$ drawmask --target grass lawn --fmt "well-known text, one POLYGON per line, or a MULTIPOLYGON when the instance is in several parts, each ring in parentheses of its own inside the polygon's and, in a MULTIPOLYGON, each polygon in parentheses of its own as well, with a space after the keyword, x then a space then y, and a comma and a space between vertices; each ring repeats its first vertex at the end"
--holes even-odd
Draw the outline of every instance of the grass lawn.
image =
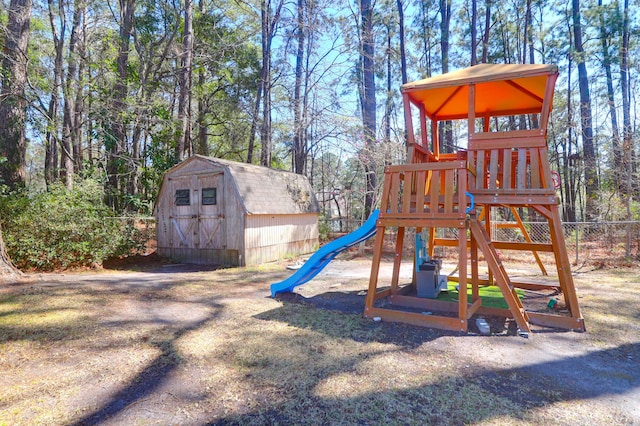
POLYGON ((288 301, 269 298, 269 284, 289 275, 281 265, 188 273, 171 267, 152 272, 126 272, 91 274, 33 275, 27 283, 0 286, 0 425, 104 424, 109 425, 293 424, 426 425, 640 424, 640 317, 640 274, 634 269, 577 271, 576 282, 588 333, 576 333, 536 328, 529 339, 518 338, 509 319, 490 336, 457 333, 364 319, 359 308, 355 311, 324 309, 313 302, 320 297, 345 298, 362 297, 368 279, 345 276, 367 261, 334 261, 329 272, 313 281, 314 296, 301 290, 298 299, 288 301))

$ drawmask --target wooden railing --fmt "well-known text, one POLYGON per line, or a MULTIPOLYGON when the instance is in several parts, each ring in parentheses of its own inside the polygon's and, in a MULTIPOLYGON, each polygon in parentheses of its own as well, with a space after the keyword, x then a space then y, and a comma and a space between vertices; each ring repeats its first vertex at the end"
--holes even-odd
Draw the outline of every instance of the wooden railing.
POLYGON ((504 138, 499 138, 477 141, 471 144, 467 156, 469 171, 469 191, 475 195, 477 204, 557 204, 557 200, 550 171, 546 143, 542 137, 504 138))
POLYGON ((381 204, 380 220, 387 226, 410 226, 427 227, 432 226, 455 227, 465 226, 467 203, 466 193, 467 189, 467 166, 465 161, 443 161, 418 164, 412 164, 389 166, 385 169, 384 188, 381 204))

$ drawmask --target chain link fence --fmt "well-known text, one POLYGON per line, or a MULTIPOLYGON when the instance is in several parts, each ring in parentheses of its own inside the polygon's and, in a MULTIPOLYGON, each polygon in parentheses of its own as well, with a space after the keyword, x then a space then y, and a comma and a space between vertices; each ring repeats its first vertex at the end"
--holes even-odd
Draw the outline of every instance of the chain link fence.
MULTIPOLYGON (((577 264, 586 260, 601 259, 607 259, 612 260, 629 258, 634 259, 640 258, 640 222, 634 221, 619 222, 579 222, 563 223, 562 227, 569 258, 577 264)), ((515 222, 499 222, 492 222, 492 234, 497 241, 525 241, 524 235, 517 226, 515 222)), ((532 242, 550 243, 550 235, 548 222, 523 222, 524 227, 532 242)))
MULTIPOLYGON (((636 259, 640 259, 640 222, 634 221, 622 222, 581 222, 563 223, 562 228, 569 259, 576 264, 588 261, 605 264, 609 263, 636 259)), ((523 222, 524 233, 520 228, 517 222, 497 221, 491 221, 491 233, 493 241, 508 242, 526 242, 525 232, 532 243, 551 243, 548 222, 523 222)), ((437 238, 457 239, 457 228, 447 228, 437 230, 437 238)), ((540 253, 543 257, 550 254, 540 253)))
MULTIPOLYGON (((569 258, 575 264, 591 261, 607 263, 613 261, 623 261, 629 259, 640 259, 640 221, 620 221, 618 222, 581 222, 563 223, 562 227, 569 258)), ((525 236, 518 226, 517 222, 499 221, 493 220, 491 224, 491 233, 495 241, 516 242, 526 242, 525 236)), ((524 222, 523 226, 531 241, 537 243, 551 243, 548 222, 524 222)), ((363 221, 354 219, 338 218, 328 220, 331 238, 352 232, 360 226, 363 221)), ((457 228, 440 228, 437 235, 438 238, 457 239, 457 228)), ((396 235, 391 229, 385 239, 392 245, 396 235)), ((405 238, 406 244, 411 245, 413 238, 409 233, 405 238)))
MULTIPOLYGON (((576 264, 588 261, 613 261, 629 259, 640 259, 640 221, 628 221, 626 222, 583 222, 563 223, 562 228, 569 259, 576 264)), ((125 221, 133 226, 146 240, 147 253, 153 252, 157 246, 155 217, 121 217, 111 219, 125 221)), ((525 242, 525 237, 515 222, 499 221, 492 221, 491 230, 494 240, 510 242, 525 242)), ((352 232, 362 225, 363 221, 357 219, 337 218, 326 220, 329 227, 330 239, 352 232)), ((550 243, 550 235, 548 222, 523 222, 524 227, 532 242, 541 243, 550 243)), ((440 229, 437 238, 446 238, 457 239, 457 229, 453 228, 440 229)), ((385 238, 392 246, 395 239, 395 232, 391 231, 385 238)), ((413 236, 409 234, 404 238, 407 244, 412 246, 413 236)))

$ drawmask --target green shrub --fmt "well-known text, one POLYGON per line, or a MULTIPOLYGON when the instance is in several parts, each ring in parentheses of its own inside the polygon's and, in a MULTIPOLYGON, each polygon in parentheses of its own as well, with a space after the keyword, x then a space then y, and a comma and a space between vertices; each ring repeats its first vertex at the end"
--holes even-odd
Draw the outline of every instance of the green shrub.
POLYGON ((97 181, 87 180, 77 183, 74 189, 70 191, 60 185, 53 186, 46 192, 31 194, 24 193, 5 196, 0 201, 0 218, 7 250, 14 264, 21 269, 52 270, 101 264, 107 258, 131 253, 142 248, 145 242, 142 234, 135 227, 132 220, 112 219, 113 213, 104 203, 104 191, 97 181))
POLYGON ((331 231, 331 227, 329 223, 328 217, 326 214, 322 213, 319 216, 318 227, 319 225, 319 239, 320 241, 324 241, 328 240, 331 231))

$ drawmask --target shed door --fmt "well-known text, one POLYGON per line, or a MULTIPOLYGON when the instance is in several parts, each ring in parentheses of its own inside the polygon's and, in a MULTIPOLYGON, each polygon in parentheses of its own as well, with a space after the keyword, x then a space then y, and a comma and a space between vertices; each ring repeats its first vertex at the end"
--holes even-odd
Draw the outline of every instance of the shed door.
POLYGON ((226 227, 224 226, 223 191, 224 175, 221 173, 210 175, 204 175, 196 176, 196 183, 194 191, 199 191, 194 198, 198 198, 198 221, 197 225, 199 229, 198 236, 197 247, 222 249, 226 248, 226 227))
POLYGON ((223 173, 175 177, 171 179, 171 185, 174 196, 174 214, 171 219, 172 225, 172 246, 186 248, 209 248, 221 249, 225 248, 226 244, 223 210, 223 173))

